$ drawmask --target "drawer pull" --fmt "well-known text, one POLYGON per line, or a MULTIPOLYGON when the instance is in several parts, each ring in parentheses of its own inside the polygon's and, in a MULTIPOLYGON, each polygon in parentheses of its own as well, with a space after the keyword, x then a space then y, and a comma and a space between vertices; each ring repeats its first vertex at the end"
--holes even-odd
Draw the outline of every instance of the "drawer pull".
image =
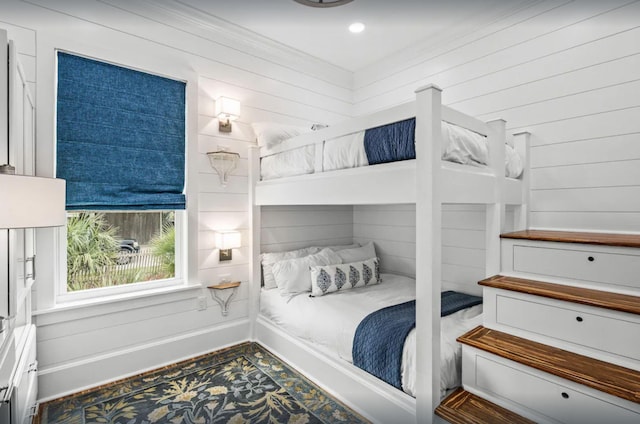
POLYGON ((27 263, 31 262, 31 272, 30 274, 25 271, 25 279, 28 279, 35 280, 36 276, 36 270, 35 255, 25 259, 25 269, 27 263))
POLYGON ((578 322, 583 322, 583 318, 579 316, 577 316, 576 319, 578 322))
POLYGON ((564 399, 568 399, 569 398, 569 394, 565 392, 562 392, 561 395, 564 399))
POLYGON ((596 259, 592 256, 589 256, 588 259, 589 262, 594 262, 595 260, 596 259))

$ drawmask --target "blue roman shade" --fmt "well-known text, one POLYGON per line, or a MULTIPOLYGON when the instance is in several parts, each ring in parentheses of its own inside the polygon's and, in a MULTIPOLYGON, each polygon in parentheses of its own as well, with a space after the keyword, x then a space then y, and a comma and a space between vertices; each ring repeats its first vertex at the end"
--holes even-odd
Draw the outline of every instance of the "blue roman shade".
POLYGON ((67 210, 172 210, 185 208, 184 182, 185 168, 185 83, 65 53, 58 51, 57 122, 57 177, 67 180, 67 210))

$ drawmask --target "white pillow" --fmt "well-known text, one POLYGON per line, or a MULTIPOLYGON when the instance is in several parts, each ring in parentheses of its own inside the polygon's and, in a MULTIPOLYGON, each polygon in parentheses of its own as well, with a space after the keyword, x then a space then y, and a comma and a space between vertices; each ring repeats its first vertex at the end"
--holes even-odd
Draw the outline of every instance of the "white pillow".
POLYGON ((314 173, 315 169, 315 145, 308 145, 283 152, 274 155, 263 157, 260 162, 260 170, 262 180, 266 180, 307 174, 314 173))
POLYGON ((347 249, 351 249, 360 247, 360 243, 353 243, 355 244, 343 245, 323 246, 319 247, 322 248, 328 248, 336 252, 347 249))
POLYGON ((339 169, 359 167, 369 165, 364 145, 364 130, 356 133, 324 141, 323 169, 326 171, 339 169))
POLYGON ((343 291, 358 287, 363 287, 380 283, 380 278, 379 261, 377 257, 363 261, 325 266, 311 266, 310 271, 312 296, 321 296, 332 292, 343 291))
POLYGON ((288 296, 311 291, 311 282, 310 267, 315 266, 337 264, 342 262, 339 256, 330 249, 324 249, 316 254, 294 259, 289 259, 277 262, 273 265, 272 269, 275 280, 281 295, 288 296))
POLYGON ((505 176, 512 178, 517 178, 521 175, 523 171, 523 167, 521 158, 519 154, 512 147, 505 143, 505 176))
POLYGON ((487 138, 479 134, 456 125, 453 125, 443 121, 442 124, 442 159, 448 161, 471 165, 476 165, 480 164, 485 165, 488 163, 489 159, 488 145, 487 138))
POLYGON ((317 253, 322 249, 318 247, 309 247, 291 251, 268 253, 263 253, 261 256, 263 275, 264 287, 266 289, 272 289, 277 287, 274 275, 272 269, 273 264, 279 261, 303 257, 317 253))
POLYGON ((307 132, 311 132, 311 127, 289 125, 270 122, 256 122, 251 124, 253 130, 256 135, 257 142, 259 146, 266 146, 267 148, 271 148, 285 140, 307 132))
POLYGON ((373 242, 369 242, 361 246, 362 247, 341 250, 336 252, 341 259, 342 259, 342 263, 347 263, 363 261, 369 259, 378 257, 377 256, 373 242))

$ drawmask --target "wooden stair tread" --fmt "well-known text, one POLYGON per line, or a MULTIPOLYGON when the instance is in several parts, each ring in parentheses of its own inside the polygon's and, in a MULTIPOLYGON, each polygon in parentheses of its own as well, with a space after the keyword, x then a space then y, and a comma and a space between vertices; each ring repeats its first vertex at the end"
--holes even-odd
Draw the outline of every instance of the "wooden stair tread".
POLYGON ((462 389, 461 387, 452 393, 435 409, 435 413, 442 418, 453 424, 533 424, 534 422, 518 415, 513 412, 506 409, 462 389))
POLYGON ((613 310, 640 315, 640 297, 610 292, 538 281, 508 276, 497 275, 481 281, 478 284, 489 287, 513 291, 555 299, 613 310))
POLYGON ((640 248, 640 234, 624 234, 602 233, 580 232, 561 231, 539 230, 525 230, 509 233, 501 234, 501 238, 534 240, 543 241, 600 245, 640 248))
POLYGON ((458 338, 459 342, 539 370, 636 403, 640 403, 640 372, 539 343, 498 331, 479 326, 458 338))

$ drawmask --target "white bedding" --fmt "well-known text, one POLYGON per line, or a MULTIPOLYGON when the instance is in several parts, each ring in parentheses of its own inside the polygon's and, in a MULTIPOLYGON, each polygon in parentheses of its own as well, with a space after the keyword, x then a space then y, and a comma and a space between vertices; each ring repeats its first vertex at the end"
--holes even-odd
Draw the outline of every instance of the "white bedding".
MULTIPOLYGON (((353 338, 358 325, 368 314, 385 307, 415 299, 415 279, 391 274, 382 274, 382 282, 378 285, 312 298, 305 294, 295 296, 289 301, 281 296, 278 290, 263 290, 260 299, 260 309, 262 314, 291 334, 321 347, 323 351, 332 353, 352 363, 352 354, 353 338)), ((441 397, 449 390, 460 385, 460 363, 461 349, 455 338, 482 323, 482 305, 478 305, 444 317, 441 322, 441 397)), ((403 353, 402 378, 403 391, 413 396, 415 392, 415 370, 416 364, 415 329, 407 337, 403 353)))
MULTIPOLYGON (((442 129, 442 159, 446 161, 468 165, 479 166, 485 166, 488 161, 488 150, 486 138, 476 133, 454 125, 443 122, 442 129)), ((261 178, 265 180, 312 173, 316 172, 315 167, 315 146, 309 145, 263 158, 261 162, 261 178)), ((369 165, 364 145, 364 131, 325 141, 323 156, 323 170, 328 171, 369 165)), ((505 145, 505 171, 507 177, 518 178, 522 171, 522 164, 520 158, 511 146, 505 145)))

